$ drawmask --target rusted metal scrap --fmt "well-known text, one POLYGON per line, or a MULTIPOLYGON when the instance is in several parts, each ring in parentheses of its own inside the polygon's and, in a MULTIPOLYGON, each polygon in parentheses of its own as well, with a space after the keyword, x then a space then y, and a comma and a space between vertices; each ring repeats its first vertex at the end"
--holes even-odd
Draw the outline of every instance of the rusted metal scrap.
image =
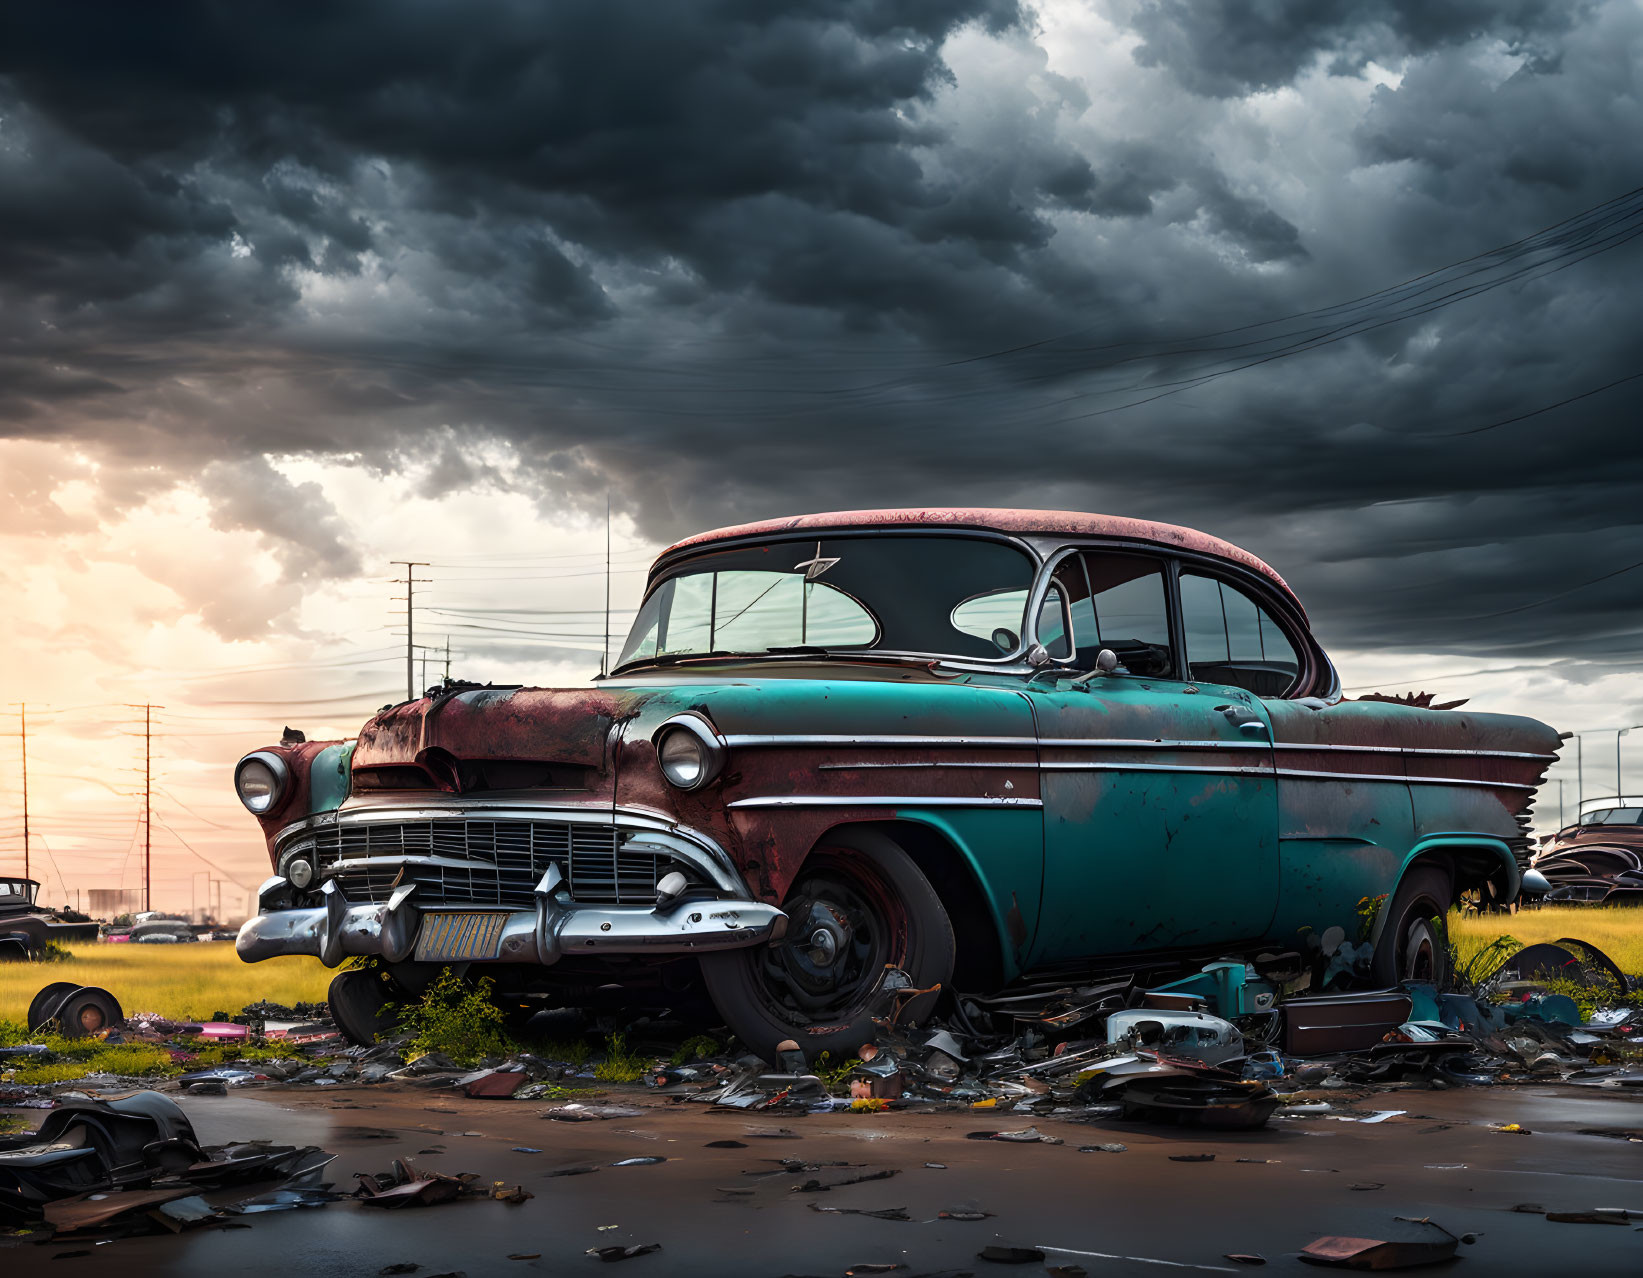
POLYGON ((1353 699, 1358 701, 1397 704, 1440 710, 1454 709, 1466 704, 1471 699, 1463 698, 1445 702, 1438 702, 1434 700, 1437 694, 1425 691, 1411 692, 1397 694, 1387 694, 1375 692, 1368 693, 1353 699))

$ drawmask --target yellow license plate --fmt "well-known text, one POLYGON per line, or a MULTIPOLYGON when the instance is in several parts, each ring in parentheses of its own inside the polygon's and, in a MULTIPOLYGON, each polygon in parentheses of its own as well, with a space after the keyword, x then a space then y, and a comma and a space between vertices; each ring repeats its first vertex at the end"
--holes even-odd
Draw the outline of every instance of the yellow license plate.
POLYGON ((464 961, 496 958, 508 914, 495 912, 442 912, 425 914, 419 936, 416 955, 417 961, 464 961))

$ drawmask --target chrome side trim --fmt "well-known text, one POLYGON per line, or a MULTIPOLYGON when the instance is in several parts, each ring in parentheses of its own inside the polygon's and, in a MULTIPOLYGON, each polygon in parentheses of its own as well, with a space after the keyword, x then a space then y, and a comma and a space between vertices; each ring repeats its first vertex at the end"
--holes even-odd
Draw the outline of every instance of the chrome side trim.
POLYGON ((1009 807, 1042 808, 1041 799, 1004 796, 871 796, 794 795, 790 796, 759 796, 733 801, 725 806, 731 809, 801 807, 866 807, 883 806, 906 807, 1009 807))
POLYGON ((1047 738, 1037 742, 1041 747, 1062 749, 1073 748, 1152 749, 1208 749, 1267 750, 1271 748, 1269 743, 1227 739, 1107 739, 1047 738))
POLYGON ((1541 761, 1555 761, 1557 755, 1493 750, 1332 744, 1311 744, 1281 741, 1274 743, 1274 749, 1300 751, 1326 751, 1356 753, 1388 753, 1418 756, 1516 758, 1541 761))
POLYGON ((1250 775, 1284 779, 1373 781, 1392 784, 1426 784, 1534 790, 1536 786, 1510 782, 1434 776, 1407 775, 1403 773, 1361 773, 1288 769, 1186 764, 1153 764, 1126 762, 1074 762, 1046 762, 1039 765, 1041 771, 1098 771, 1131 772, 1149 771, 1223 775, 1250 775))
MULTIPOLYGON (((1165 764, 1121 762, 1068 761, 1064 762, 1044 762, 1039 765, 1041 771, 1142 771, 1229 775, 1246 775, 1265 776, 1282 775, 1271 767, 1201 764, 1165 764)), ((1401 776, 1392 779, 1404 780, 1401 776)))
POLYGON ((730 734, 725 737, 726 744, 732 747, 749 748, 807 745, 830 746, 883 746, 906 747, 933 746, 975 747, 1018 746, 1022 748, 1034 748, 1040 744, 1037 738, 1030 736, 975 737, 959 735, 933 736, 910 734, 730 734))
POLYGON ((865 761, 846 763, 826 763, 817 765, 817 771, 841 770, 846 771, 876 769, 934 769, 938 768, 959 770, 974 769, 1030 769, 1040 766, 1032 760, 1011 761, 865 761))
POLYGON ((1538 788, 1534 785, 1510 782, 1447 777, 1394 774, 1372 774, 1284 769, 1279 768, 1275 775, 1294 779, 1345 780, 1361 780, 1415 784, 1450 785, 1489 788, 1507 788, 1526 791, 1533 791, 1538 788))
POLYGON ((1273 743, 1215 739, 1048 738, 1018 736, 972 737, 955 735, 937 736, 909 734, 730 734, 723 738, 730 747, 751 748, 799 746, 976 747, 1156 749, 1227 749, 1354 753, 1379 753, 1418 756, 1509 758, 1551 762, 1558 756, 1535 753, 1457 748, 1381 746, 1280 741, 1273 743))

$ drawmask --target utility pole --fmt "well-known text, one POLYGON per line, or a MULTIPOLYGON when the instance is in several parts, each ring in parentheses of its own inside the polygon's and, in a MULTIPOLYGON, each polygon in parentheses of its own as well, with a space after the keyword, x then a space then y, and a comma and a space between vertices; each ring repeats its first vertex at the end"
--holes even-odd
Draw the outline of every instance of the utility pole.
POLYGON ((450 636, 447 635, 445 645, 444 678, 445 682, 449 683, 451 675, 451 659, 450 636))
POLYGON ((405 568, 403 583, 396 579, 393 584, 404 584, 407 592, 405 597, 407 634, 406 659, 407 701, 415 699, 415 657, 414 634, 414 584, 427 584, 432 580, 414 578, 414 568, 420 566, 432 566, 426 561, 390 561, 405 568))
POLYGON ((18 703, 20 711, 21 733, 22 789, 24 869, 24 878, 31 878, 30 859, 30 838, 28 788, 27 753, 26 703, 18 703))
POLYGON ((142 895, 142 911, 152 910, 151 895, 152 842, 152 711, 165 707, 151 703, 127 703, 132 708, 139 708, 144 710, 144 787, 143 820, 142 895))
POLYGON ((607 522, 606 533, 604 634, 600 672, 602 678, 608 673, 610 641, 611 572, 611 497, 607 488, 607 522))
POLYGON ((145 782, 144 795, 144 859, 143 898, 145 911, 152 910, 151 885, 152 856, 151 821, 152 777, 152 725, 151 720, 153 705, 145 703, 144 756, 145 782))
POLYGON ((1577 760, 1577 824, 1580 820, 1583 808, 1583 767, 1581 741, 1581 735, 1577 732, 1574 736, 1577 760))

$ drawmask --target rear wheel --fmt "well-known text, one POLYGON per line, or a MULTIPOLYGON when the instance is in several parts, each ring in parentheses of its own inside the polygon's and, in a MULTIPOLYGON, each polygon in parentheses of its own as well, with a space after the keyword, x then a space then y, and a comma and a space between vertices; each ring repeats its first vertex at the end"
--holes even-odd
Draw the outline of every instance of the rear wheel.
POLYGON ((1446 917, 1452 897, 1452 886, 1448 873, 1436 866, 1422 865, 1406 874, 1388 907, 1386 921, 1373 958, 1372 971, 1376 984, 1385 988, 1407 981, 1432 983, 1441 989, 1447 985, 1451 975, 1446 924, 1446 917))
MULTIPOLYGON (((798 1042, 808 1060, 828 1051, 834 1061, 843 1061, 874 1036, 873 1013, 887 1014, 886 969, 903 970, 917 990, 951 982, 956 950, 951 924, 938 896, 910 856, 885 839, 868 849, 828 844, 810 853, 783 906, 789 917, 788 931, 780 943, 705 954, 700 961, 704 982, 720 1015, 743 1042, 768 1060, 776 1060, 776 1046, 788 1038, 798 1042)), ((914 1023, 929 1015, 939 995, 930 992, 902 1004, 901 1022, 914 1023)))

